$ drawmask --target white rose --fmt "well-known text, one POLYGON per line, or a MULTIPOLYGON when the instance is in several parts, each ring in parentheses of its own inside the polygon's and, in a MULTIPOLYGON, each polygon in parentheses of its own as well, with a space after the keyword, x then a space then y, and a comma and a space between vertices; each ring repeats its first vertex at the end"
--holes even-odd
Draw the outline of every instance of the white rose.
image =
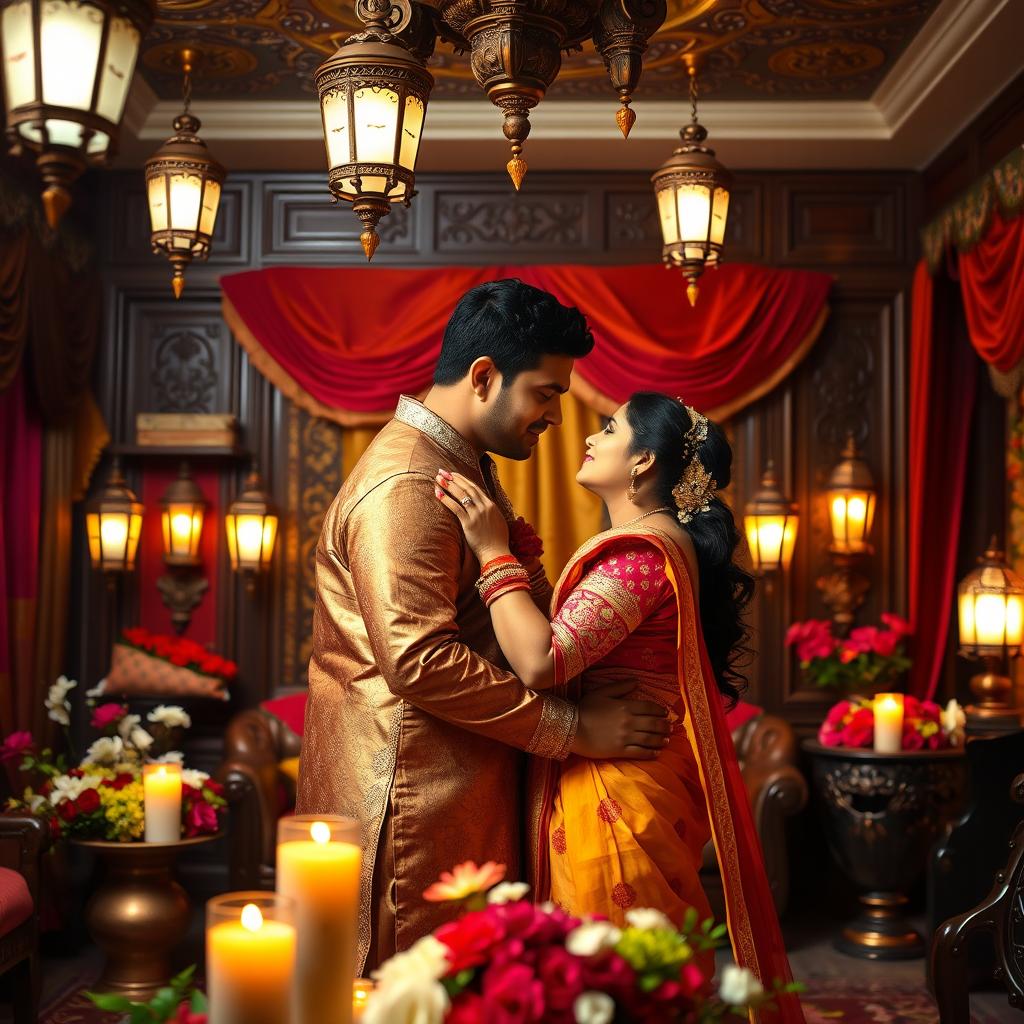
POLYGON ((139 727, 131 729, 129 740, 132 746, 140 752, 144 752, 149 749, 153 742, 153 737, 145 730, 139 727))
POLYGON ((520 900, 529 892, 529 884, 521 882, 502 882, 492 888, 487 895, 487 903, 492 904, 504 904, 520 900))
POLYGON ((140 716, 136 714, 126 714, 120 720, 117 725, 118 733, 124 741, 129 741, 131 736, 132 730, 139 726, 141 722, 140 716))
POLYGON ((51 789, 50 802, 55 805, 65 801, 75 801, 86 789, 97 789, 103 779, 97 775, 86 775, 80 778, 66 775, 62 775, 55 778, 51 789))
POLYGON ((615 946, 621 937, 621 930, 606 921, 589 921, 581 924, 568 934, 565 941, 566 948, 572 955, 580 957, 590 957, 615 946))
POLYGON ((69 692, 77 686, 77 681, 70 680, 62 674, 49 689, 48 694, 48 698, 52 703, 57 704, 63 702, 66 698, 69 692))
POLYGON ((86 697, 92 699, 98 698, 105 693, 106 679, 104 678, 94 687, 86 691, 86 697))
POLYGON ((412 978, 434 981, 444 976, 449 968, 449 947, 429 934, 417 941, 406 951, 397 954, 388 960, 372 974, 373 978, 383 985, 412 978))
POLYGON ((183 784, 196 789, 202 789, 203 785, 210 777, 208 773, 199 770, 191 769, 183 769, 181 775, 183 784))
POLYGON ((376 988, 370 995, 363 1018, 364 1024, 442 1024, 451 1004, 447 992, 439 982, 422 976, 409 975, 397 978, 376 988))
POLYGON ((605 993, 594 991, 587 991, 578 996, 574 1003, 574 1012, 576 1024, 610 1024, 614 1017, 615 1007, 613 999, 605 993))
POLYGON ((104 765, 116 764, 124 754, 124 744, 119 736, 114 737, 101 737, 92 743, 85 754, 84 761, 104 765))
POLYGON ((154 759, 154 763, 183 764, 184 760, 184 755, 182 751, 173 750, 165 753, 154 759))
POLYGON ((191 727, 191 719, 187 712, 179 706, 170 706, 160 705, 152 710, 147 716, 149 722, 161 724, 169 729, 178 727, 187 728, 191 727))
POLYGON ((718 995, 724 1003, 734 1006, 743 1006, 749 1003, 751 999, 763 993, 763 988, 757 979, 749 969, 740 967, 735 964, 729 964, 723 968, 718 995))
POLYGON ((957 745, 955 741, 963 731, 966 724, 966 714, 955 698, 949 701, 941 714, 942 731, 954 740, 954 745, 957 745))
POLYGON ((48 714, 48 718, 64 726, 70 726, 70 718, 69 713, 70 709, 70 705, 60 706, 52 706, 47 702, 48 714))
POLYGON ((71 706, 67 698, 68 692, 77 686, 77 682, 69 679, 62 675, 49 688, 47 697, 44 703, 48 713, 48 718, 64 726, 70 725, 70 714, 71 706))
POLYGON ((675 930, 674 926, 664 913, 656 909, 650 908, 637 908, 627 911, 625 917, 629 926, 642 930, 675 930))

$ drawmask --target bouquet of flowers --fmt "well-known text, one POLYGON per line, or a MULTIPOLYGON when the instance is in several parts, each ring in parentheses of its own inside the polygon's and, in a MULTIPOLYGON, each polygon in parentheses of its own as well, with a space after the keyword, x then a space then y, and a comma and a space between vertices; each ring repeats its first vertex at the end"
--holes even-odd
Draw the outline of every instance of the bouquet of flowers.
POLYGON ((156 634, 140 627, 123 630, 121 643, 179 667, 188 669, 199 674, 220 679, 226 683, 231 681, 237 676, 237 665, 233 662, 207 650, 195 641, 186 638, 156 634))
MULTIPOLYGON (((122 841, 141 840, 145 828, 142 772, 144 762, 183 762, 183 753, 170 748, 181 729, 191 726, 190 716, 181 707, 160 705, 148 713, 145 727, 140 715, 130 713, 127 705, 113 702, 95 704, 102 688, 87 691, 87 701, 93 709, 90 725, 100 733, 75 767, 68 767, 74 759, 48 748, 38 749, 32 735, 26 731, 12 732, 0 745, 0 762, 18 762, 19 770, 30 780, 21 797, 8 800, 7 812, 28 813, 48 820, 53 838, 68 837, 122 841)), ((203 771, 182 769, 182 826, 185 837, 219 831, 219 811, 226 805, 222 787, 203 771)), ((68 730, 71 706, 68 696, 78 683, 62 676, 50 687, 45 704, 50 718, 68 730)))
MULTIPOLYGON (((527 885, 502 881, 506 868, 490 862, 480 867, 469 861, 448 872, 424 893, 425 900, 460 903, 465 913, 386 962, 373 975, 378 984, 367 1003, 364 1024, 414 1020, 419 1024, 487 1024, 494 1021, 553 1022, 560 1024, 609 1024, 612 1020, 633 1022, 712 1021, 732 1012, 746 1018, 749 1008, 765 1005, 773 999, 750 972, 733 965, 725 968, 717 993, 701 964, 723 940, 726 926, 707 921, 698 926, 696 911, 691 911, 679 930, 657 909, 633 909, 627 913, 627 926, 621 929, 604 919, 577 919, 551 904, 534 905, 526 899, 527 885)), ((775 992, 797 992, 800 986, 779 984, 775 992)))
POLYGON ((797 656, 807 678, 817 686, 847 691, 862 686, 874 692, 894 689, 895 680, 910 667, 912 661, 904 655, 903 640, 913 632, 909 623, 895 614, 886 612, 881 617, 884 627, 866 626, 853 629, 846 639, 833 636, 831 620, 809 620, 792 624, 786 634, 785 645, 795 647, 797 656))
MULTIPOLYGON (((963 710, 955 699, 949 701, 945 709, 930 701, 923 701, 906 694, 904 701, 902 750, 934 750, 963 745, 966 718, 963 710)), ((840 701, 831 708, 819 731, 818 740, 823 746, 837 747, 872 748, 874 741, 874 701, 862 698, 840 701)))

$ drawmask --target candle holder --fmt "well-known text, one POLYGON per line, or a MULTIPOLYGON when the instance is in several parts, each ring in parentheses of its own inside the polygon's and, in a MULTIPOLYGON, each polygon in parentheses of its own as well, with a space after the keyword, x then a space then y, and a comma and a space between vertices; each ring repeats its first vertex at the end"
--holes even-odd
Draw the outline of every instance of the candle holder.
POLYGON ((176 842, 181 839, 182 772, 180 763, 153 763, 143 765, 144 813, 145 817, 144 840, 149 843, 163 843, 176 842))
POLYGON ((360 823, 352 819, 329 815, 302 815, 279 819, 278 828, 277 863, 277 891, 295 900, 298 940, 291 1024, 352 1024, 362 848, 360 823))
POLYGON ((209 1024, 288 1024, 296 953, 295 906, 292 900, 279 894, 260 891, 225 893, 210 900, 206 912, 206 953, 209 1024))

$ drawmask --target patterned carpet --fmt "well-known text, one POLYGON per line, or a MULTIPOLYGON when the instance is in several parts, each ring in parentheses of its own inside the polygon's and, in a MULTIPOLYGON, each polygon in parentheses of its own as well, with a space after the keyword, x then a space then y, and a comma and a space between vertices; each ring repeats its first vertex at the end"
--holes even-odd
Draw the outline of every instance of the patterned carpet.
MULTIPOLYGON (((832 980, 811 981, 802 1000, 807 1024, 936 1024, 937 1014, 934 1002, 922 989, 896 988, 879 984, 856 985, 832 980)), ((112 1024, 118 1017, 97 1010, 82 993, 92 979, 78 976, 53 995, 40 1014, 40 1024, 112 1024)), ((972 1024, 1005 1024, 1009 1011, 1002 1014, 982 1010, 972 1013, 972 1024)))

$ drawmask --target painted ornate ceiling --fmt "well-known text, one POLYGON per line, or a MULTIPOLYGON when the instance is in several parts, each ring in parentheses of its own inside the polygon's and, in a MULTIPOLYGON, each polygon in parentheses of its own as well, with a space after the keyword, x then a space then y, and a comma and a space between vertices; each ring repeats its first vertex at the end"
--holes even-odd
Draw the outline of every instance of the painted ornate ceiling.
MULTIPOLYGON (((700 56, 702 96, 735 100, 778 99, 863 99, 869 97, 907 44, 937 5, 939 0, 668 0, 669 18, 649 46, 637 97, 678 97, 685 87, 679 53, 691 50, 700 56)), ((193 86, 197 97, 291 99, 315 95, 311 73, 358 24, 351 0, 161 0, 159 19, 144 44, 140 67, 149 83, 162 98, 174 98, 180 90, 178 53, 184 45, 199 45, 205 57, 193 86)), ((583 52, 565 56, 559 77, 549 92, 549 97, 613 101, 602 60, 588 43, 583 52)), ((481 95, 470 73, 468 55, 457 56, 441 42, 430 64, 436 80, 433 98, 481 95)))

